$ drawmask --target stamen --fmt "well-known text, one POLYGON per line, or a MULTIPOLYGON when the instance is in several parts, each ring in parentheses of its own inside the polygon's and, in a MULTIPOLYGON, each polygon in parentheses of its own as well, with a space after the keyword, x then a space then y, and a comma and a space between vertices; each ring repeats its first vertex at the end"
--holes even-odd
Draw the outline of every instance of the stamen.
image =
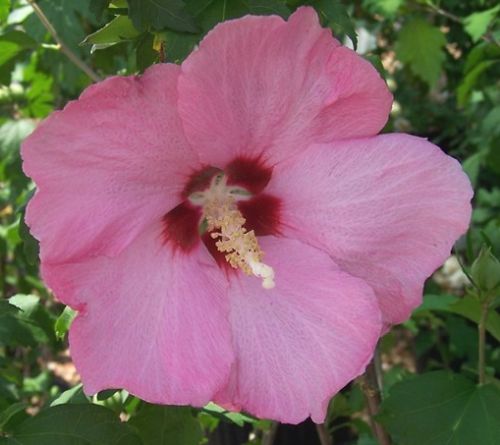
MULTIPOLYGON (((215 243, 218 250, 226 254, 224 259, 234 268, 238 268, 248 275, 253 275, 262 279, 262 285, 266 290, 275 287, 274 276, 274 271, 272 267, 262 262, 264 253, 260 248, 257 238, 253 230, 247 231, 244 225, 246 221, 237 207, 235 194, 227 185, 225 175, 217 175, 212 181, 210 189, 203 193, 203 212, 207 225, 207 230, 211 232, 212 238, 217 239, 215 243)), ((198 204, 202 196, 198 195, 191 202, 198 204)))

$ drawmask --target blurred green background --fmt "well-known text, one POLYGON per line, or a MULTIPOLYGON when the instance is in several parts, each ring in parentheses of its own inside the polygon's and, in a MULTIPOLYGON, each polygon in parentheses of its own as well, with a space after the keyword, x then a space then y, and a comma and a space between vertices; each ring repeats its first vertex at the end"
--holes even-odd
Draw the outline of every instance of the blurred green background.
POLYGON ((461 162, 475 188, 473 222, 467 235, 457 243, 453 255, 427 283, 423 304, 404 325, 394 327, 380 342, 376 365, 381 380, 382 406, 376 418, 395 445, 500 445, 500 305, 500 183, 500 29, 498 25, 499 3, 490 0, 458 1, 361 0, 347 3, 336 0, 287 1, 271 0, 79 0, 0 0, 0 443, 37 445, 78 444, 302 444, 377 445, 371 426, 373 421, 365 402, 366 381, 354 382, 333 399, 326 423, 318 428, 307 422, 294 428, 240 414, 228 413, 214 404, 201 409, 151 406, 122 391, 106 391, 90 399, 83 395, 77 374, 68 355, 66 333, 74 313, 57 302, 38 277, 37 245, 23 222, 24 208, 34 186, 22 173, 19 144, 50 111, 61 108, 96 79, 117 74, 134 74, 159 61, 181 62, 208 30, 220 21, 249 14, 278 14, 286 18, 299 5, 312 5, 337 38, 355 49, 378 69, 394 94, 395 102, 386 131, 405 132, 429 138, 461 162))

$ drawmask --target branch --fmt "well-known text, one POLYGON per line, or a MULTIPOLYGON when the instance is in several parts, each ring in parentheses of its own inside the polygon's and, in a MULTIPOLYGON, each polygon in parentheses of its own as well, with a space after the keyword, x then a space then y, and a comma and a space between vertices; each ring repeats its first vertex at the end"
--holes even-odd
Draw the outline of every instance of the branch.
POLYGON ((480 320, 478 326, 478 332, 479 334, 478 339, 479 343, 478 348, 478 367, 479 381, 479 385, 485 384, 485 380, 486 375, 485 370, 485 354, 486 332, 486 324, 488 316, 489 306, 489 302, 487 301, 482 304, 480 320))
POLYGON ((381 384, 377 369, 378 355, 376 351, 374 358, 367 368, 360 380, 360 385, 364 394, 371 427, 374 435, 380 445, 391 445, 391 441, 388 434, 379 423, 375 420, 375 416, 377 415, 381 401, 381 384))
MULTIPOLYGON (((426 9, 429 11, 447 18, 452 21, 459 24, 464 25, 464 20, 460 17, 453 14, 429 2, 426 9)), ((480 38, 487 43, 492 43, 500 47, 500 44, 495 38, 492 33, 488 31, 480 38)))
POLYGON ((321 445, 332 445, 332 440, 330 435, 327 429, 324 424, 316 424, 316 428, 321 445))
POLYGON ((38 17, 41 22, 59 46, 61 51, 66 55, 71 62, 91 78, 95 82, 102 80, 92 68, 91 68, 83 61, 62 41, 54 27, 43 12, 35 1, 36 0, 27 0, 32 7, 35 13, 38 17))
POLYGON ((262 445, 273 445, 275 441, 279 425, 279 422, 273 421, 271 424, 270 428, 268 431, 264 432, 262 439, 262 445))

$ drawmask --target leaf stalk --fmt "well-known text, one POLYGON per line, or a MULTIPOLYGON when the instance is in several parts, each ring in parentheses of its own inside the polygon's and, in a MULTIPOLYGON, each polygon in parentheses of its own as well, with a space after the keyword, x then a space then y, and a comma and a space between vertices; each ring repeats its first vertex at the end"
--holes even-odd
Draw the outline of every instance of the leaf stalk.
POLYGON ((55 29, 35 0, 27 0, 32 7, 39 20, 59 46, 61 51, 66 55, 69 60, 95 82, 99 82, 101 80, 100 76, 71 50, 60 37, 55 29))

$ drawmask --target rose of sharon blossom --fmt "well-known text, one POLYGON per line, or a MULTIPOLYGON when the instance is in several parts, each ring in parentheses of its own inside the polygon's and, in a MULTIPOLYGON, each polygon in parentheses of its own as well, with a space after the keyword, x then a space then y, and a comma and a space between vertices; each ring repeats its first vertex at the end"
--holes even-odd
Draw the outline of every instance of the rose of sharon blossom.
POLYGON ((28 206, 27 221, 40 246, 42 276, 59 299, 79 312, 69 334, 71 353, 88 395, 107 388, 123 388, 152 403, 201 406, 211 401, 259 416, 294 423, 310 416, 317 422, 323 421, 329 398, 366 369, 379 336, 388 325, 404 321, 421 301, 423 281, 448 257, 453 242, 466 230, 470 215, 471 187, 458 162, 424 139, 402 134, 375 136, 386 123, 393 98, 373 66, 332 38, 330 31, 321 28, 312 8, 301 8, 286 21, 276 16, 243 18, 219 24, 181 66, 160 63, 137 77, 113 77, 88 88, 80 97, 46 119, 23 144, 24 171, 37 183, 38 191, 28 206))

